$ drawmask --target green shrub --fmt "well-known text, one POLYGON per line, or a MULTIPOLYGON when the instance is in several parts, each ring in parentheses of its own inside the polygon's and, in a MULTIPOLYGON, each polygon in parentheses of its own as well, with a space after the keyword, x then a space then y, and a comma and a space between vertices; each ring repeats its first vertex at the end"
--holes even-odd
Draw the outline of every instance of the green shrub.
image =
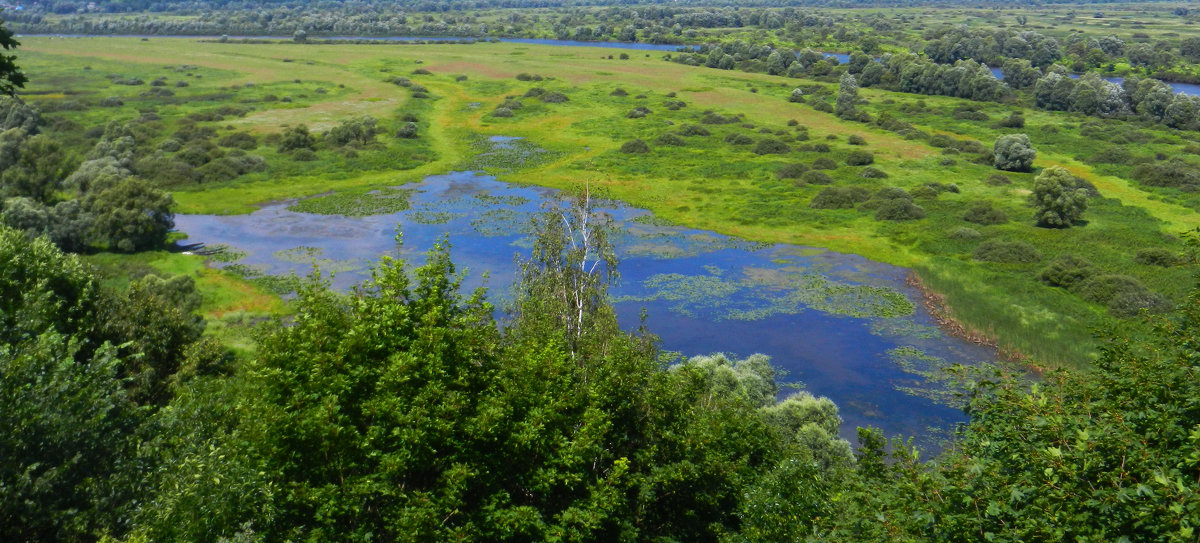
POLYGON ((863 150, 854 150, 849 153, 846 159, 846 163, 851 166, 860 166, 873 164, 874 158, 870 152, 863 150))
POLYGON ((963 220, 982 225, 991 225, 1004 224, 1009 220, 1007 215, 1001 210, 994 207, 990 201, 981 201, 973 204, 963 215, 963 220))
POLYGON ((734 145, 749 145, 755 142, 754 140, 748 136, 738 133, 732 133, 727 135, 724 139, 725 142, 734 145))
POLYGON ((396 137, 408 139, 417 138, 418 136, 418 125, 414 122, 406 122, 397 129, 396 137))
POLYGON ((979 238, 983 235, 973 228, 965 227, 960 227, 949 230, 946 235, 948 239, 965 241, 974 240, 979 238))
POLYGON ((526 92, 522 97, 531 98, 540 97, 546 93, 545 89, 538 87, 533 87, 526 92))
POLYGON ((856 207, 858 204, 866 201, 870 198, 870 194, 866 189, 859 187, 827 187, 813 197, 809 207, 816 209, 848 209, 856 207))
POLYGON ((859 146, 867 144, 866 140, 861 136, 856 134, 852 134, 848 136, 847 140, 850 145, 859 145, 859 146))
POLYGON ((688 124, 681 127, 679 131, 680 135, 688 137, 695 136, 707 136, 712 135, 710 131, 702 126, 692 124, 688 124))
POLYGON ((875 220, 883 220, 898 221, 922 219, 926 216, 923 208, 914 204, 911 200, 901 199, 894 199, 881 202, 877 208, 875 216, 875 220))
POLYGON ((1002 174, 995 173, 990 175, 985 181, 985 183, 991 186, 1001 186, 1008 185, 1012 183, 1012 181, 1009 177, 1002 174))
POLYGON ((1032 246, 1023 242, 1011 242, 999 240, 990 240, 980 245, 973 253, 973 258, 980 261, 1004 263, 1020 263, 1025 264, 1037 262, 1041 259, 1040 253, 1032 246))
POLYGON ((1135 256, 1135 262, 1145 265, 1150 265, 1164 267, 1171 267, 1179 264, 1181 260, 1177 254, 1165 248, 1157 247, 1140 249, 1135 256))
POLYGON ((494 117, 507 118, 515 116, 511 109, 504 107, 497 107, 490 115, 494 117))
POLYGON ((813 170, 804 173, 801 179, 804 183, 815 185, 827 185, 832 183, 832 178, 827 174, 820 171, 813 170))
POLYGON ((1069 288, 1076 284, 1093 276, 1094 272, 1092 264, 1088 261, 1075 255, 1065 254, 1058 257, 1038 273, 1038 278, 1045 284, 1056 287, 1069 288))
POLYGON ((626 115, 627 118, 635 119, 644 117, 647 115, 653 113, 650 109, 644 106, 638 106, 635 108, 626 115))
POLYGON ((222 147, 243 149, 244 150, 252 150, 256 148, 258 144, 257 140, 253 135, 242 132, 237 132, 218 139, 218 145, 222 147))
POLYGON ((819 157, 813 161, 812 165, 812 169, 817 170, 833 170, 838 168, 837 164, 831 159, 827 157, 819 157))
POLYGON ((628 95, 628 92, 626 91, 622 88, 617 88, 610 93, 610 96, 623 97, 628 95))
POLYGON ((887 173, 877 168, 871 167, 866 167, 859 173, 859 177, 871 179, 884 179, 889 177, 887 173))
POLYGON ((631 154, 646 153, 650 151, 648 144, 644 141, 640 139, 635 139, 626 142, 620 147, 621 152, 631 154))
POLYGON ((318 160, 317 154, 311 149, 303 148, 295 150, 292 154, 292 160, 300 162, 306 162, 318 160))
POLYGON ((1200 173, 1195 166, 1182 160, 1172 159, 1167 161, 1141 165, 1135 168, 1131 174, 1133 178, 1144 185, 1162 187, 1174 187, 1194 191, 1200 188, 1200 173))
POLYGON ((676 134, 670 133, 666 133, 661 135, 655 140, 658 145, 682 146, 686 145, 686 140, 676 134))
POLYGON ((788 145, 774 138, 767 138, 759 141, 754 147, 753 152, 760 155, 771 154, 787 154, 790 150, 788 145))
POLYGON ((800 163, 793 163, 782 166, 777 172, 777 177, 781 179, 801 179, 804 174, 810 171, 809 167, 807 165, 800 163))

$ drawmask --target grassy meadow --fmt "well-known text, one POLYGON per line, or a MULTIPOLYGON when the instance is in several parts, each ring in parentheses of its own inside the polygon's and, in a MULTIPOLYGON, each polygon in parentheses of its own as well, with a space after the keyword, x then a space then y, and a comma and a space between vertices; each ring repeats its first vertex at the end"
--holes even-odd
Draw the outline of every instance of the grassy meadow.
MULTIPOLYGON (((1127 170, 1087 159, 1118 144, 1137 154, 1182 154, 1193 144, 1174 130, 1137 125, 1141 138, 1129 144, 1104 139, 1130 129, 1127 124, 1023 107, 864 89, 861 109, 877 117, 885 112, 954 144, 942 147, 813 109, 814 102, 833 102, 837 83, 692 67, 664 61, 664 53, 607 49, 496 43, 425 45, 244 44, 177 38, 23 38, 18 61, 32 80, 23 96, 50 117, 48 132, 84 150, 99 137, 89 128, 140 119, 139 145, 157 146, 183 128, 209 127, 217 137, 248 133, 268 167, 227 180, 170 186, 179 213, 237 214, 252 212, 260 203, 337 192, 359 195, 457 169, 484 167, 506 181, 560 188, 601 187, 612 197, 650 210, 663 220, 752 240, 829 248, 911 268, 927 287, 944 297, 952 316, 966 327, 1039 365, 1082 367, 1096 354, 1092 334, 1099 326, 1139 327, 1138 319, 1111 319, 1105 307, 1039 281, 1037 274, 1060 254, 1080 255, 1102 273, 1130 275, 1169 300, 1180 300, 1192 282, 1186 267, 1137 263, 1136 251, 1152 246, 1183 252, 1178 234, 1195 226, 1200 200, 1191 194, 1143 188, 1126 180, 1127 170), (1028 200, 1038 168, 1061 165, 1097 188, 1081 228, 1037 229, 1028 200), (280 150, 277 141, 288 128, 303 124, 315 133, 369 115, 384 129, 378 143, 355 152, 321 148, 303 160, 280 150), (926 215, 918 220, 877 220, 871 209, 813 209, 809 203, 827 187, 898 188, 908 191, 926 215), (975 161, 971 149, 990 149, 998 135, 1027 132, 1038 150, 1034 173, 1001 172, 975 161), (546 151, 544 159, 481 164, 474 160, 480 136, 518 136, 546 151), (983 262, 971 256, 981 244, 996 240, 1029 244, 1037 254, 1023 262, 983 262), (1008 216, 1006 223, 983 225, 963 221, 965 211, 985 201, 1008 216), (781 175, 781 168, 798 164, 829 177, 816 183, 781 175), (1025 115, 1025 128, 1001 128, 997 123, 1015 111, 1025 115), (874 157, 871 165, 847 165, 853 153, 866 150, 874 157), (407 121, 418 125, 415 139, 392 136, 407 121), (646 142, 645 152, 623 153, 622 146, 635 138, 646 142), (120 78, 162 82, 159 86, 114 84, 120 78), (494 113, 512 99, 522 103, 506 117, 494 113), (787 101, 796 87, 805 88, 806 104, 787 101)), ((204 310, 210 318, 241 322, 244 316, 282 312, 282 303, 266 291, 203 265, 204 257, 153 253, 92 257, 103 267, 144 266, 193 274, 206 297, 204 310)))

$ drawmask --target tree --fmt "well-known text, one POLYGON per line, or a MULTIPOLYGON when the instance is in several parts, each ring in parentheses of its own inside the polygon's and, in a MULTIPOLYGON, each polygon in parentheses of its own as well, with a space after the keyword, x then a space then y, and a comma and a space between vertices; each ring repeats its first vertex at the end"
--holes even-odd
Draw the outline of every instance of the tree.
MULTIPOLYGON (((0 94, 11 96, 15 96, 17 90, 23 88, 28 79, 15 63, 16 56, 0 53, 0 94)), ((13 50, 21 44, 13 38, 13 33, 3 26, 3 20, 0 20, 0 47, 5 51, 13 50)))
POLYGON ((1036 151, 1033 147, 1028 136, 1024 134, 1011 134, 999 137, 994 144, 994 164, 997 169, 1009 171, 1026 172, 1031 170, 1033 162, 1036 156, 1036 151))
POLYGON ((50 201, 55 191, 59 189, 64 179, 71 170, 71 166, 58 143, 44 135, 37 135, 24 140, 18 150, 19 156, 15 162, 7 166, 0 177, 0 186, 6 196, 24 196, 45 203, 50 201))
POLYGON ((860 100, 858 96, 858 82, 852 74, 846 73, 842 75, 839 84, 839 90, 836 101, 835 113, 838 117, 850 119, 856 119, 859 115, 857 107, 860 100))
POLYGON ((301 124, 297 126, 287 128, 283 133, 279 147, 279 152, 284 152, 303 149, 314 150, 316 141, 310 133, 306 125, 301 124))
POLYGON ((299 29, 294 32, 293 37, 294 42, 299 43, 303 43, 307 42, 307 33, 304 29, 299 29))
POLYGON ((125 178, 106 186, 94 188, 86 197, 84 207, 93 217, 92 230, 97 242, 111 249, 126 252, 132 252, 158 246, 164 241, 167 233, 174 225, 172 208, 173 200, 169 194, 155 188, 145 181, 137 178, 125 178))
POLYGON ((1036 219, 1039 226, 1055 228, 1067 228, 1079 221, 1087 207, 1087 191, 1076 177, 1070 174, 1066 169, 1057 166, 1053 166, 1042 171, 1035 180, 1032 200, 1037 209, 1036 219))

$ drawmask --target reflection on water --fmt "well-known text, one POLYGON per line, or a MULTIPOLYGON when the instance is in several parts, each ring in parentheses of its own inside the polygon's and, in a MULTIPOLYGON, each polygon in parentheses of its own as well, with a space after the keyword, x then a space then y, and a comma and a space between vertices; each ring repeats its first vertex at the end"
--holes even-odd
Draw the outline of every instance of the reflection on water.
MULTIPOLYGON (((948 363, 968 363, 995 359, 992 352, 941 333, 919 303, 919 293, 905 284, 906 270, 852 255, 795 246, 755 244, 709 232, 666 225, 644 211, 608 201, 605 206, 619 230, 612 239, 620 257, 621 282, 611 291, 624 328, 637 328, 642 307, 647 310, 646 326, 661 337, 664 349, 691 355, 725 352, 741 357, 758 352, 769 354, 790 380, 802 382, 813 394, 829 396, 840 406, 845 423, 842 434, 853 441, 856 426, 878 426, 890 435, 914 435, 933 447, 930 428, 946 430, 966 419, 960 411, 936 399, 945 392, 937 386, 938 367, 948 363)), ((412 190, 409 209, 397 213, 360 217, 289 212, 287 204, 271 204, 250 215, 232 216, 179 215, 176 227, 189 235, 188 243, 227 244, 246 254, 237 264, 271 274, 308 273, 315 261, 323 270, 334 270, 333 286, 344 289, 365 279, 368 267, 382 254, 397 252, 394 237, 403 232, 402 256, 415 264, 440 237, 448 236, 458 269, 467 269, 466 288, 482 285, 485 271, 492 299, 499 305, 508 297, 517 270, 514 256, 529 254, 529 219, 556 191, 508 184, 470 172, 456 172, 404 187, 412 190)))

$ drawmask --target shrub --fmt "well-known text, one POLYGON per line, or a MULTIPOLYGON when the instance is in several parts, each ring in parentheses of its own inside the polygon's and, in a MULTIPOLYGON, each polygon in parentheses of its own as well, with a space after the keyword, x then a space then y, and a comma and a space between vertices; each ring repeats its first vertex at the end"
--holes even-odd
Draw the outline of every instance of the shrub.
POLYGON ((973 228, 965 227, 959 227, 949 230, 947 233, 947 238, 954 240, 960 240, 965 241, 974 240, 979 238, 983 235, 973 228))
POLYGON ((468 76, 464 75, 458 75, 453 79, 457 82, 460 82, 468 80, 468 76))
POLYGON ((650 109, 644 106, 638 106, 631 111, 625 116, 628 118, 635 119, 644 117, 647 115, 653 113, 650 109))
POLYGON ((995 167, 1000 170, 1026 172, 1031 170, 1032 164, 1037 155, 1028 136, 1024 134, 1003 135, 995 141, 993 150, 995 167))
POLYGON ((418 122, 419 118, 415 114, 411 113, 405 113, 399 116, 399 120, 403 122, 418 122))
POLYGON ((1016 263, 1027 264, 1039 261, 1042 257, 1035 248, 1025 242, 1011 242, 999 240, 990 240, 977 247, 973 253, 973 259, 981 261, 1003 263, 1016 263))
POLYGON ((1172 309, 1172 304, 1165 298, 1147 289, 1118 292, 1107 304, 1110 314, 1119 318, 1130 318, 1138 316, 1144 310, 1152 314, 1167 312, 1172 309))
POLYGON ((991 225, 1004 224, 1009 220, 1007 215, 1002 210, 994 208, 990 201, 983 201, 974 203, 964 214, 962 220, 982 225, 991 225))
POLYGON ((511 109, 504 107, 498 107, 490 114, 494 117, 513 117, 514 113, 511 109))
POLYGON ((738 133, 732 133, 727 135, 724 139, 725 142, 734 145, 748 145, 754 143, 754 140, 748 136, 738 133))
POLYGON ((1087 200, 1088 196, 1087 190, 1080 184, 1079 180, 1062 167, 1053 166, 1042 171, 1036 178, 1032 198, 1033 203, 1037 208, 1037 224, 1044 227, 1059 228, 1068 228, 1080 220, 1088 204, 1087 200))
POLYGON ((1000 121, 996 124, 1002 128, 1023 128, 1025 125, 1025 118, 1019 112, 1013 112, 1010 116, 1000 121))
POLYGON ((938 148, 951 148, 954 144, 955 140, 950 136, 943 134, 936 134, 930 138, 929 143, 932 146, 938 148))
POLYGON ((664 133, 655 140, 657 144, 663 145, 680 146, 686 145, 686 140, 676 134, 670 133, 664 133))
POLYGON ((1134 259, 1138 264, 1166 267, 1178 265, 1181 261, 1178 255, 1167 249, 1159 247, 1145 248, 1138 251, 1134 259))
POLYGON ((702 126, 691 124, 682 126, 679 132, 682 136, 707 136, 712 135, 710 131, 702 126))
POLYGON ((547 92, 545 90, 539 87, 533 87, 526 92, 522 97, 532 98, 542 96, 547 92))
POLYGON ((623 97, 628 95, 628 92, 621 88, 617 88, 609 94, 612 96, 623 97))
POLYGON ((414 75, 432 75, 432 72, 424 68, 419 68, 412 71, 413 76, 414 75))
POLYGON ((848 165, 855 166, 859 166, 872 164, 874 161, 873 155, 869 152, 864 150, 854 150, 847 155, 846 162, 848 165))
POLYGON ((300 162, 316 161, 318 157, 312 149, 304 148, 293 151, 292 156, 293 160, 300 162))
POLYGON ((111 96, 100 100, 99 105, 102 107, 119 107, 124 105, 124 102, 118 97, 111 96))
POLYGON ((252 135, 242 132, 237 132, 218 139, 218 145, 222 147, 243 149, 244 150, 251 150, 256 148, 258 144, 257 139, 252 135))
POLYGON ((827 174, 820 171, 813 170, 811 171, 805 172, 801 178, 802 181, 808 184, 819 185, 827 185, 832 183, 832 178, 827 174))
POLYGON ((1056 287, 1069 288, 1078 283, 1091 277, 1094 273, 1092 264, 1083 258, 1074 255, 1066 254, 1058 257, 1038 273, 1038 278, 1045 284, 1056 287))
POLYGON ((997 174, 991 174, 985 181, 986 184, 993 186, 999 186, 1008 185, 1012 183, 1012 181, 1009 177, 1002 174, 995 173, 997 174))
POLYGON ((559 92, 555 92, 551 91, 541 95, 540 98, 543 102, 548 103, 561 103, 569 101, 569 99, 566 95, 559 92))
POLYGON ((781 179, 801 179, 804 174, 810 171, 809 167, 807 165, 800 163, 793 163, 782 166, 777 172, 777 177, 781 179))
POLYGON ((1182 160, 1174 159, 1163 162, 1140 165, 1133 170, 1132 177, 1140 183, 1150 186, 1169 187, 1174 187, 1186 190, 1195 190, 1200 189, 1200 171, 1190 164, 1182 160))
POLYGON ((814 110, 827 113, 834 113, 834 108, 829 103, 823 100, 818 99, 811 104, 814 110))
POLYGON ((805 101, 804 94, 803 90, 799 88, 794 88, 791 92, 788 98, 788 102, 798 103, 802 103, 805 101))
POLYGON ((759 141, 754 147, 753 152, 760 155, 771 154, 787 154, 790 150, 788 145, 776 139, 768 138, 759 141))
POLYGON ((1139 280, 1131 276, 1119 274, 1106 274, 1104 275, 1096 275, 1084 280, 1077 282, 1072 290, 1083 299, 1100 304, 1107 304, 1119 295, 1124 294, 1143 294, 1149 291, 1139 280))
POLYGON ((877 209, 875 216, 875 220, 887 220, 894 221, 915 220, 924 218, 925 214, 924 210, 909 200, 903 199, 894 199, 881 202, 877 209))
POLYGON ((836 163, 831 159, 827 157, 819 157, 813 161, 812 165, 812 169, 817 170, 833 170, 838 167, 836 163))
POLYGON ((641 153, 647 153, 650 149, 647 143, 639 138, 625 142, 620 148, 621 152, 630 154, 641 153))
POLYGON ((418 125, 414 122, 406 122, 397 129, 396 137, 409 139, 418 137, 418 125))
POLYGON ((865 139, 861 136, 856 134, 852 134, 848 136, 847 140, 850 145, 866 145, 867 143, 865 139))
POLYGON ((827 153, 831 151, 831 149, 828 144, 822 143, 815 143, 802 146, 797 150, 804 152, 827 153))
POLYGON ((889 177, 887 173, 879 169, 872 167, 866 167, 859 173, 859 177, 871 179, 885 179, 889 177))
POLYGON ((520 73, 515 76, 517 80, 522 81, 532 81, 533 79, 533 75, 526 73, 520 73))
POLYGON ((738 122, 738 118, 723 115, 707 111, 701 119, 701 124, 732 124, 738 122))
POLYGON ((866 201, 870 198, 870 194, 866 189, 859 187, 827 187, 813 197, 810 203, 810 207, 816 209, 848 209, 856 207, 859 204, 866 201))

